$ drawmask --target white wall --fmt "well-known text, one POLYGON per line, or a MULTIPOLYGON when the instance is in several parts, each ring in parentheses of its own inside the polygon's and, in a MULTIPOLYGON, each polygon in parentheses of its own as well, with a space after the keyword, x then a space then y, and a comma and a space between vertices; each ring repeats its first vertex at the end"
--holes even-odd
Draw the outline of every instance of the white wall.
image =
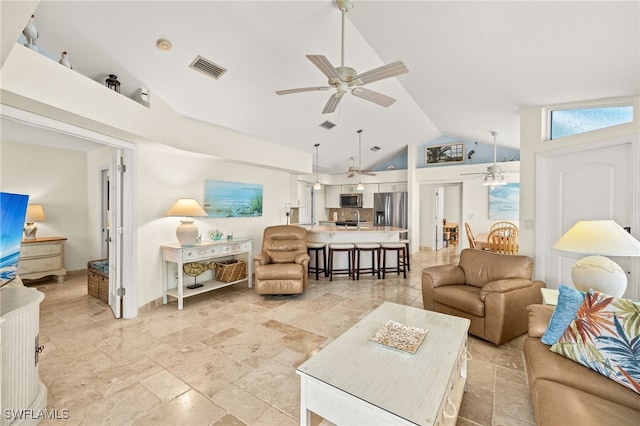
POLYGON ((87 252, 89 242, 87 234, 88 218, 87 177, 86 156, 85 152, 39 146, 2 140, 0 144, 1 156, 0 191, 26 194, 30 196, 29 203, 42 205, 47 219, 46 222, 36 224, 38 228, 37 237, 54 236, 66 237, 65 248, 65 268, 69 271, 86 269, 86 262, 91 259, 87 252))
MULTIPOLYGON (((480 173, 486 171, 487 164, 472 165, 423 168, 415 170, 416 183, 420 188, 420 213, 421 217, 420 224, 420 246, 433 240, 433 231, 436 227, 431 223, 426 223, 422 218, 425 211, 432 216, 433 208, 433 186, 445 186, 449 192, 444 194, 449 198, 460 197, 461 202, 460 209, 457 213, 453 207, 449 206, 450 215, 445 215, 448 221, 455 222, 451 217, 460 217, 460 248, 468 247, 466 233, 464 227, 465 222, 469 223, 474 235, 488 232, 494 220, 489 219, 489 187, 482 185, 482 179, 476 176, 462 175, 466 173, 480 173), (458 185, 455 191, 453 184, 458 185)), ((521 166, 520 162, 515 161, 511 162, 499 163, 507 170, 518 170, 521 166)), ((518 173, 509 173, 505 179, 509 182, 518 182, 518 173)), ((445 208, 450 203, 445 199, 445 208)), ((519 221, 511 221, 519 226, 519 221)))
POLYGON ((208 238, 208 230, 219 229, 225 233, 232 232, 235 238, 246 237, 254 239, 254 255, 261 249, 263 228, 276 224, 283 224, 285 220, 281 213, 284 203, 289 202, 289 191, 283 189, 289 188, 289 174, 284 172, 235 164, 203 155, 175 151, 170 152, 141 144, 138 148, 137 177, 138 184, 137 217, 138 304, 141 306, 161 297, 162 284, 162 274, 161 245, 176 243, 175 230, 179 223, 179 218, 163 216, 178 197, 194 198, 202 203, 204 195, 204 180, 209 179, 263 184, 263 216, 256 218, 197 218, 195 222, 199 229, 203 239, 208 238))
MULTIPOLYGON (((536 249, 536 225, 537 219, 536 164, 536 157, 545 153, 577 146, 596 141, 609 140, 621 137, 640 134, 640 97, 623 98, 576 103, 569 105, 558 105, 526 108, 522 110, 520 115, 521 131, 521 156, 520 183, 521 187, 520 208, 520 221, 525 225, 520 228, 519 238, 520 246, 520 253, 534 257, 536 249), (598 130, 569 137, 562 138, 551 141, 547 141, 547 113, 549 109, 564 107, 583 107, 606 104, 607 103, 617 104, 622 103, 632 103, 634 107, 634 121, 631 123, 598 130)), ((640 195, 637 195, 634 204, 634 222, 631 227, 640 228, 640 195)), ((546 212, 543 214, 552 214, 555 212, 546 212)), ((639 163, 636 167, 640 167, 639 163)))

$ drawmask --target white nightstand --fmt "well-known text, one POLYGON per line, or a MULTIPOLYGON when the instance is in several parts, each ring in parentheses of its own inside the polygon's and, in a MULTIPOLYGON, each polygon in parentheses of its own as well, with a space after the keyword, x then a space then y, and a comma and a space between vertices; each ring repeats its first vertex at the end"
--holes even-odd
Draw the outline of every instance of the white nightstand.
POLYGON ((63 282, 66 274, 64 267, 64 242, 68 238, 60 237, 45 237, 32 240, 22 240, 18 266, 18 273, 21 278, 26 279, 36 279, 52 275, 56 276, 58 282, 63 282))

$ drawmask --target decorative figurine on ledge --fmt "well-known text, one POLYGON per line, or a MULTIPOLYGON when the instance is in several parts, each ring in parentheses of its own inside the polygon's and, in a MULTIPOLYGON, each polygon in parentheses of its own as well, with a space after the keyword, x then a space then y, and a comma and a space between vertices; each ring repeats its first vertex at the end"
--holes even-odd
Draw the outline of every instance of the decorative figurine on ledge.
POLYGON ((34 19, 35 15, 31 15, 29 21, 25 27, 23 31, 23 35, 25 36, 26 40, 25 46, 35 51, 39 51, 36 45, 36 41, 38 37, 38 32, 36 27, 34 23, 34 19))
POLYGON ((120 83, 117 78, 117 76, 113 74, 109 74, 107 79, 105 81, 107 87, 119 93, 120 93, 120 83))
POLYGON ((61 57, 59 61, 60 64, 70 69, 72 69, 72 66, 67 57, 67 51, 63 51, 61 55, 61 57))

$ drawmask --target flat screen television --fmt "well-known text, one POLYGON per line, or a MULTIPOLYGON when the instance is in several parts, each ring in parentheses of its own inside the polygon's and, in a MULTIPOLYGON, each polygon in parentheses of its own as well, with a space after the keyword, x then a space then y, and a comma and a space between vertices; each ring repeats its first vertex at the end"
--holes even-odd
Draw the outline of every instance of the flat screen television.
POLYGON ((0 287, 5 285, 14 280, 17 274, 19 257, 29 195, 16 194, 0 192, 0 287))

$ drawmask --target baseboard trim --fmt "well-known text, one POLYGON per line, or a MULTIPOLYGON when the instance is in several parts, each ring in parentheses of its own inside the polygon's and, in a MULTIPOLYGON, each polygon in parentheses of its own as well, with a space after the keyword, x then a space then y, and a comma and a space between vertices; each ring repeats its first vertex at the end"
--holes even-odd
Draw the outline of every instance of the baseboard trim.
POLYGON ((146 304, 139 307, 138 308, 138 315, 151 312, 154 309, 162 305, 162 298, 158 298, 146 304))

